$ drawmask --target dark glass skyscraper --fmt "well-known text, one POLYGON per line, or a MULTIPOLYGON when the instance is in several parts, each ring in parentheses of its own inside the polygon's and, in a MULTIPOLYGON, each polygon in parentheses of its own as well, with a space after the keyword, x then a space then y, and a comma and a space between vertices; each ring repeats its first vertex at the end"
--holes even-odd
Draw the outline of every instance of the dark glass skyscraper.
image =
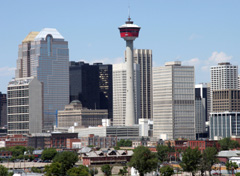
POLYGON ((7 125, 7 101, 6 94, 4 94, 0 92, 0 126, 3 127, 7 125))
POLYGON ((92 65, 87 64, 89 63, 71 61, 69 65, 70 85, 70 102, 79 99, 77 100, 81 101, 83 107, 85 107, 89 109, 108 109, 108 113, 109 113, 108 117, 112 120, 112 65, 104 65, 101 63, 96 63, 92 65))

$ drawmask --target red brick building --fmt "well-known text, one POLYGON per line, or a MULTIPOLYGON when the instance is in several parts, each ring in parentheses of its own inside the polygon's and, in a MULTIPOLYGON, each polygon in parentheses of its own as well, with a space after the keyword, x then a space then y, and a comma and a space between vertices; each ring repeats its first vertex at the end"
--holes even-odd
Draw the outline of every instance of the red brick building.
POLYGON ((202 152, 208 147, 216 147, 218 151, 220 148, 220 143, 219 145, 218 141, 207 141, 209 140, 204 141, 196 140, 191 140, 193 141, 188 141, 188 147, 192 148, 193 149, 197 147, 198 147, 198 149, 202 152))
POLYGON ((73 143, 78 143, 82 141, 79 139, 73 138, 71 139, 67 139, 66 149, 67 148, 68 149, 72 149, 73 147, 73 143))
POLYGON ((9 135, 0 137, 0 141, 5 141, 5 147, 23 146, 25 146, 26 148, 28 141, 28 137, 27 135, 19 134, 11 134, 9 135))
POLYGON ((52 133, 51 140, 51 148, 53 148, 66 149, 67 147, 67 141, 68 137, 70 139, 75 139, 73 138, 77 139, 78 137, 78 133, 52 133))

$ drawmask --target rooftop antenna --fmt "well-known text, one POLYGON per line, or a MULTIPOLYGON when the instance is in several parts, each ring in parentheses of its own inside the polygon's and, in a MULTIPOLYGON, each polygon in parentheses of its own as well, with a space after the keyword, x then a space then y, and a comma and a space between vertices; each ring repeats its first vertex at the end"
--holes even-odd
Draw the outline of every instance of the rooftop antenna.
POLYGON ((128 21, 131 21, 130 14, 130 2, 129 0, 128 9, 128 21))
POLYGON ((126 21, 126 24, 133 24, 133 21, 131 21, 130 14, 130 0, 128 2, 128 21, 126 21))

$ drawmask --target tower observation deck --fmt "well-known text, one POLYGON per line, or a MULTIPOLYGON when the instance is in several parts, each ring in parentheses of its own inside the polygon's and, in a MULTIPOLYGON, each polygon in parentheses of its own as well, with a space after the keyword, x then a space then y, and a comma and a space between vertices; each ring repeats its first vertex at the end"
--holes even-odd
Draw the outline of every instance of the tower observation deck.
POLYGON ((127 83, 126 102, 126 113, 125 126, 131 126, 135 124, 136 123, 135 120, 135 109, 134 86, 134 82, 133 63, 133 41, 138 37, 140 29, 140 27, 134 24, 130 17, 129 17, 125 24, 119 27, 121 39, 122 37, 126 42, 126 48, 127 68, 127 83))

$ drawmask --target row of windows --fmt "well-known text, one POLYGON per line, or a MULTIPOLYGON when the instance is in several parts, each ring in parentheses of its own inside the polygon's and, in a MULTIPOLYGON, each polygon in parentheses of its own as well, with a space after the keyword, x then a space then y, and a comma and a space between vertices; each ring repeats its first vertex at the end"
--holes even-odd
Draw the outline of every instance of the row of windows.
POLYGON ((29 113, 29 107, 27 106, 22 106, 20 107, 8 107, 8 114, 19 113, 29 113))
POLYGON ((27 98, 21 98, 19 99, 8 99, 8 106, 25 105, 29 105, 29 99, 27 98))
POLYGON ((17 115, 8 115, 8 122, 23 121, 29 121, 29 115, 27 114, 19 114, 17 115))
POLYGON ((16 91, 8 91, 8 98, 21 97, 25 97, 29 96, 29 90, 18 90, 16 91))

